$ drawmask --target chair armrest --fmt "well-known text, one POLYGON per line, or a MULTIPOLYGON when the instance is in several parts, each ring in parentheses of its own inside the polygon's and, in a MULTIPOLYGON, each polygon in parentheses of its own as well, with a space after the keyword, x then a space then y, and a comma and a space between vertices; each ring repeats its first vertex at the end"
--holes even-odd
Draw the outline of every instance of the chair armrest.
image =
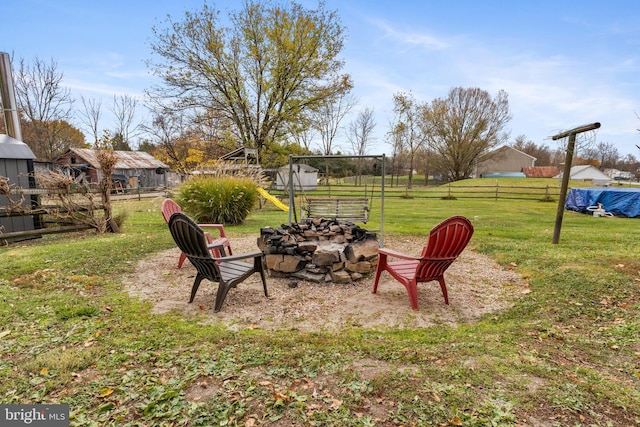
POLYGON ((243 259, 260 257, 264 255, 263 254, 262 251, 258 250, 250 252, 221 257, 214 257, 212 258, 216 261, 223 262, 243 259))
POLYGON ((380 256, 381 255, 385 255, 389 257, 398 258, 408 260, 419 260, 420 258, 415 257, 411 256, 392 250, 384 248, 379 248, 378 252, 380 256))
POLYGON ((226 234, 224 230, 224 225, 222 224, 198 224, 199 227, 203 229, 212 228, 214 228, 218 230, 220 234, 221 237, 226 237, 226 234))
MULTIPOLYGON (((228 239, 226 237, 222 237, 214 240, 211 240, 207 243, 207 247, 209 250, 214 249, 218 249, 218 250, 222 255, 222 257, 226 257, 225 247, 228 243, 228 239)), ((210 239, 210 235, 209 238, 210 239)))

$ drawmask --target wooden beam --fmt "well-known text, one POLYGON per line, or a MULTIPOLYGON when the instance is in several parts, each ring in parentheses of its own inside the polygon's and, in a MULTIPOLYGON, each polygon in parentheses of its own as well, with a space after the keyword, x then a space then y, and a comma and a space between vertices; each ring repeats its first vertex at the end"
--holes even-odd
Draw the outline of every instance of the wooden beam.
POLYGON ((572 134, 576 134, 597 129, 602 125, 598 122, 594 123, 588 124, 580 126, 553 136, 552 135, 552 140, 556 140, 561 139, 567 137, 572 134))

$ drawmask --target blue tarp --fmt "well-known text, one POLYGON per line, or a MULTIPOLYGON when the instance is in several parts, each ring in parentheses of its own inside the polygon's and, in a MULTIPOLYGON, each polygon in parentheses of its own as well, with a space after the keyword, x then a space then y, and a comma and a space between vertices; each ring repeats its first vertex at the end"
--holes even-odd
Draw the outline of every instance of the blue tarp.
POLYGON ((620 215, 630 217, 636 217, 640 216, 640 188, 574 188, 569 191, 565 205, 565 209, 585 213, 591 213, 586 208, 592 206, 597 206, 598 203, 602 204, 603 208, 614 215, 620 215))

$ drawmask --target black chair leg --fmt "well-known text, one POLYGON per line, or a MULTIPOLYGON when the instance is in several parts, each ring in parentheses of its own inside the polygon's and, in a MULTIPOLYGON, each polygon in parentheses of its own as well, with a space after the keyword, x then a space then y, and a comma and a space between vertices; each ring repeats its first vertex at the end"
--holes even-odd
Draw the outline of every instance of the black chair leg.
POLYGON ((204 276, 199 273, 197 273, 195 280, 193 284, 191 292, 191 296, 189 302, 191 304, 194 299, 197 291, 201 282, 204 278, 204 276))
POLYGON ((257 270, 260 274, 263 286, 264 293, 267 298, 269 297, 267 287, 265 274, 264 267, 261 256, 260 258, 255 258, 254 261, 254 270, 257 270))
POLYGON ((219 312, 222 307, 223 304, 228 292, 231 287, 234 287, 228 284, 221 281, 219 284, 216 298, 214 312, 219 312))

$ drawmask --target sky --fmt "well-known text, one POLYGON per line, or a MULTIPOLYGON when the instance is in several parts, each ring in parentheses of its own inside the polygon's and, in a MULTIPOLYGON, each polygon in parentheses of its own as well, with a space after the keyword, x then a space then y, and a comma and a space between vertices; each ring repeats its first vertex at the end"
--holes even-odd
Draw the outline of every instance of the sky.
MULTIPOLYGON (((343 71, 351 75, 358 104, 341 123, 346 127, 363 108, 374 108, 376 127, 368 154, 390 154, 391 148, 385 137, 393 116, 393 93, 410 93, 419 102, 430 102, 437 98, 446 98, 452 87, 479 87, 494 97, 501 90, 507 92, 512 119, 507 126, 511 142, 521 135, 537 144, 554 149, 560 146, 551 136, 585 124, 601 123, 599 130, 584 135, 584 142, 613 144, 621 155, 631 154, 640 159, 640 56, 640 2, 633 0, 539 0, 535 1, 473 0, 424 1, 408 0, 325 0, 325 9, 336 11, 346 31, 345 47, 340 55, 345 64, 343 71)), ((175 21, 181 21, 185 11, 198 11, 204 4, 204 0, 21 0, 4 2, 1 6, 3 35, 0 39, 0 50, 31 63, 36 58, 55 62, 80 109, 80 97, 102 99, 103 119, 100 128, 112 128, 107 108, 115 97, 126 94, 143 100, 143 92, 157 82, 145 64, 151 57, 152 27, 166 28, 166 16, 175 21)), ((223 0, 206 2, 223 13, 241 8, 242 1, 223 0)), ((334 146, 345 153, 351 148, 342 134, 334 146)), ((299 0, 306 7, 315 9, 317 1, 299 0)))

